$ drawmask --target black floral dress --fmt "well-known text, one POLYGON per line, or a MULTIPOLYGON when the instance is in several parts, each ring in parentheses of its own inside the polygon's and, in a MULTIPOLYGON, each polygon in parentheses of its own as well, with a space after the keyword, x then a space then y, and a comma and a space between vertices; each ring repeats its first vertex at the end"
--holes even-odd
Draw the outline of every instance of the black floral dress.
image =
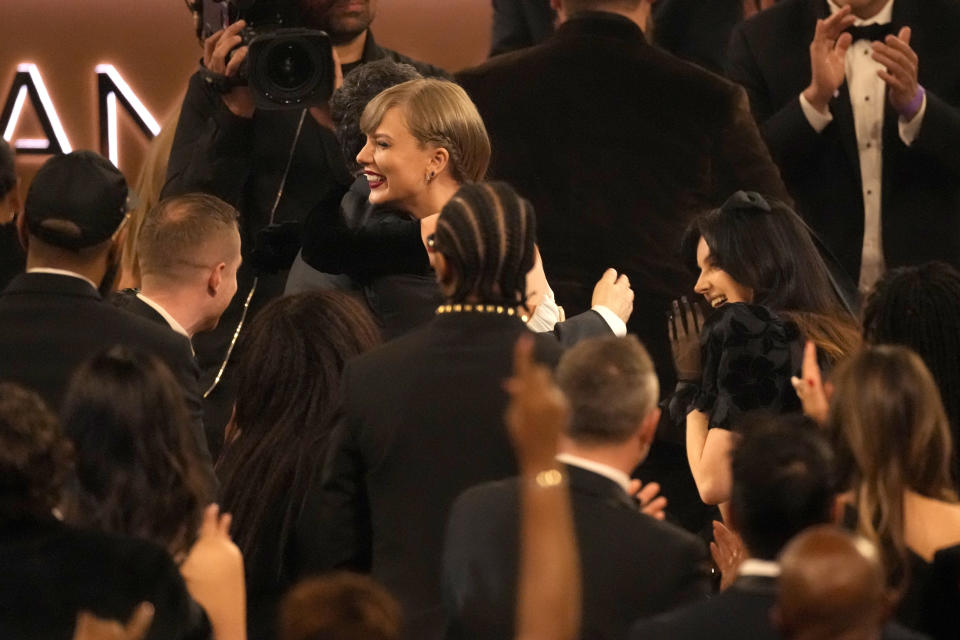
POLYGON ((802 362, 804 342, 797 326, 780 318, 766 307, 743 303, 730 303, 724 305, 708 319, 701 333, 702 374, 700 385, 691 385, 672 402, 671 413, 684 416, 695 409, 709 415, 709 427, 734 430, 742 414, 760 409, 778 413, 801 411, 801 404, 790 382, 791 375, 798 375, 802 362))

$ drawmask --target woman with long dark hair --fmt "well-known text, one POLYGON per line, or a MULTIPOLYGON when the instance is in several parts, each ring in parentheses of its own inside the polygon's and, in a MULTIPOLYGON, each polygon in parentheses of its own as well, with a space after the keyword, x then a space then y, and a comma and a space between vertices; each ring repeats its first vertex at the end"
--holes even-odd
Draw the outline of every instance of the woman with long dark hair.
POLYGON ((211 494, 198 453, 181 387, 165 364, 154 356, 116 345, 86 362, 73 374, 61 412, 64 432, 73 443, 76 453, 76 482, 65 491, 64 512, 66 521, 77 526, 149 540, 167 549, 176 561, 182 561, 196 538, 207 496, 211 494))
POLYGON ((751 192, 737 192, 721 207, 697 217, 686 231, 682 250, 691 269, 700 270, 695 289, 716 312, 706 321, 684 301, 675 305, 675 316, 669 324, 677 358, 678 377, 686 386, 686 441, 689 464, 702 499, 710 505, 727 501, 731 484, 729 456, 738 419, 747 411, 762 409, 783 412, 801 409, 789 378, 800 370, 804 340, 812 340, 827 362, 835 362, 858 347, 859 333, 853 316, 845 309, 805 224, 788 206, 751 192))
POLYGON ((345 362, 380 342, 375 322, 363 304, 346 294, 328 291, 301 294, 274 300, 258 313, 238 342, 237 389, 234 417, 228 429, 228 442, 216 468, 222 483, 221 503, 233 516, 233 535, 247 562, 248 618, 251 638, 273 637, 277 602, 299 573, 298 559, 313 540, 298 539, 294 532, 308 493, 317 481, 326 454, 328 438, 340 417, 339 386, 345 362))

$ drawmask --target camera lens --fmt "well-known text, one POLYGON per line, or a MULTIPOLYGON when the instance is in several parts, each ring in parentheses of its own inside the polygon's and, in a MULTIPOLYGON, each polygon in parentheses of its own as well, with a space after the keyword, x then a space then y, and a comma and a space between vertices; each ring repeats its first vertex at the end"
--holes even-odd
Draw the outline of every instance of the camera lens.
POLYGON ((309 53, 297 42, 286 41, 279 43, 268 52, 266 64, 267 75, 278 88, 284 91, 293 91, 307 83, 315 73, 315 65, 309 53))
POLYGON ((307 104, 318 104, 329 97, 333 89, 334 70, 332 64, 332 52, 328 37, 323 32, 294 28, 262 30, 250 40, 248 58, 249 62, 247 77, 258 108, 291 108, 307 104))

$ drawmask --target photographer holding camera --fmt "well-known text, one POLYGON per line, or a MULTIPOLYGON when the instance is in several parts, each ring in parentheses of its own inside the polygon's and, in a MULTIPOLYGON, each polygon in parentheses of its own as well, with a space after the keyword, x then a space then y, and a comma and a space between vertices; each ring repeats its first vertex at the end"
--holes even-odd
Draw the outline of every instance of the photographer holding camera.
POLYGON ((314 207, 336 207, 352 181, 330 124, 326 101, 342 73, 364 63, 385 58, 414 65, 423 75, 447 76, 440 68, 412 60, 376 44, 369 28, 375 14, 377 0, 194 0, 190 7, 198 14, 198 33, 205 45, 200 69, 191 77, 172 147, 163 197, 192 192, 211 193, 239 209, 244 251, 238 293, 223 316, 219 328, 194 340, 206 401, 206 419, 212 427, 226 424, 234 396, 224 376, 236 336, 245 318, 270 299, 282 293, 288 267, 299 249, 301 224, 314 207))

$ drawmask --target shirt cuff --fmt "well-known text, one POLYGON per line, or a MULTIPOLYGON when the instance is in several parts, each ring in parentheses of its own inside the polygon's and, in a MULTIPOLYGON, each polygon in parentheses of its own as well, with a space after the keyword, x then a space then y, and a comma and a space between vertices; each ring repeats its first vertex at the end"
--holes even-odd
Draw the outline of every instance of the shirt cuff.
POLYGON ((911 146, 919 134, 927 104, 927 96, 924 94, 920 108, 912 120, 908 122, 902 117, 898 118, 898 123, 899 135, 901 139, 906 146, 911 146))
POLYGON ((627 333, 627 329, 626 325, 620 317, 615 314, 612 310, 605 306, 601 305, 596 305, 591 308, 592 310, 598 313, 617 337, 624 337, 627 333))
POLYGON ((553 290, 548 285, 547 290, 531 316, 527 323, 527 327, 534 332, 549 332, 554 330, 556 323, 560 321, 560 311, 555 301, 553 290))
POLYGON ((819 111, 808 101, 801 92, 799 99, 800 105, 804 115, 812 128, 818 133, 822 132, 833 119, 832 113, 828 110, 826 114, 819 111))

